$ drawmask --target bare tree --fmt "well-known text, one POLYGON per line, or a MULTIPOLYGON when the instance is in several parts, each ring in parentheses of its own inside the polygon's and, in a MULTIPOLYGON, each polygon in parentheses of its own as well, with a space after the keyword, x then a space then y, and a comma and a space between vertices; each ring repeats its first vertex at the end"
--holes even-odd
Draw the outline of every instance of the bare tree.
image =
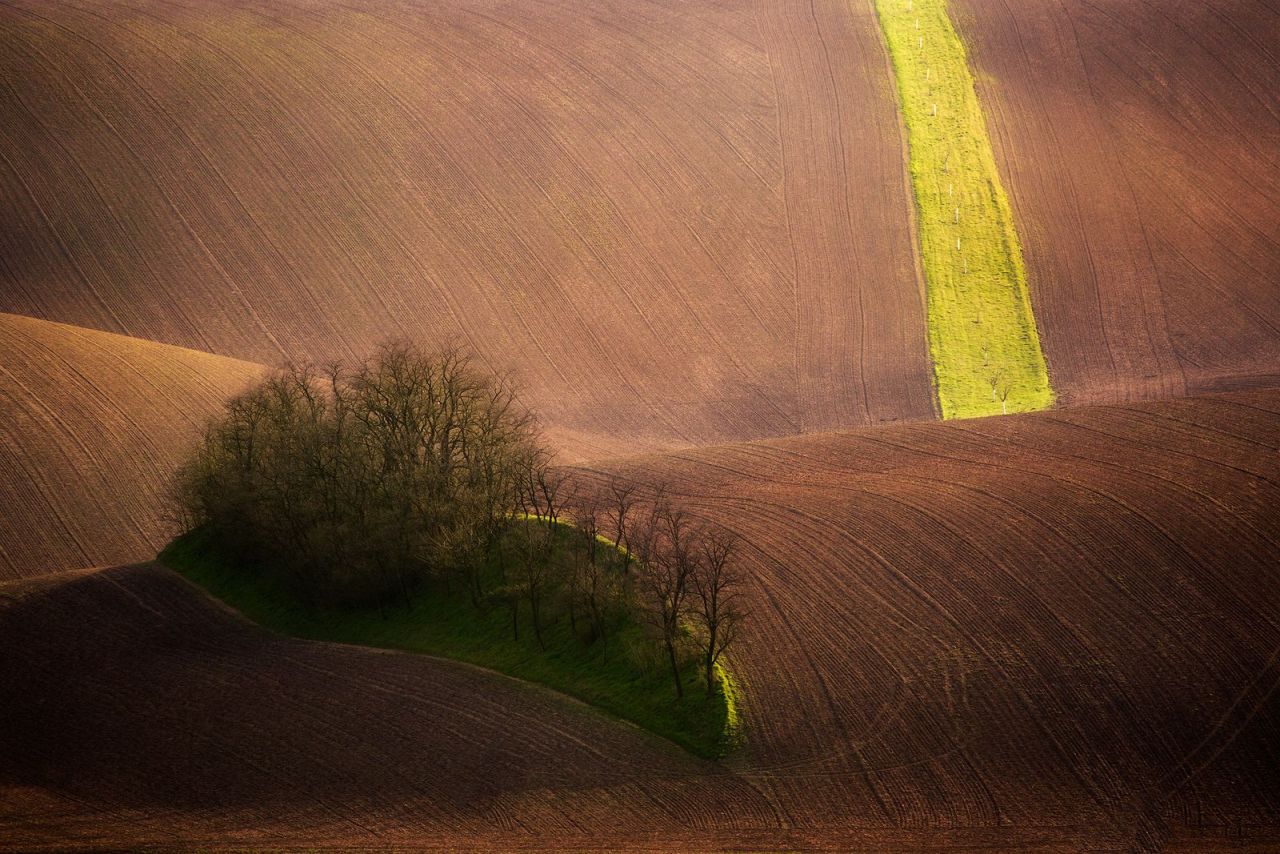
POLYGON ((637 550, 639 584, 649 621, 657 629, 671 668, 678 698, 683 698, 684 692, 679 661, 682 621, 686 612, 690 578, 693 573, 698 535, 684 510, 671 508, 661 488, 648 516, 640 527, 635 543, 637 550))
POLYGON ((629 524, 635 502, 635 487, 634 483, 615 476, 610 478, 608 488, 610 521, 612 526, 612 539, 620 551, 622 562, 622 571, 624 575, 628 572, 632 558, 630 543, 629 524))
POLYGON ((716 667, 723 653, 736 639, 744 614, 739 605, 741 579, 735 561, 737 542, 733 534, 714 528, 702 537, 691 582, 694 617, 701 625, 704 643, 703 652, 704 673, 708 697, 714 693, 716 667))
POLYGON ((378 602, 397 595, 410 605, 415 587, 424 580, 462 573, 474 602, 481 602, 480 570, 517 509, 517 482, 523 471, 544 465, 533 419, 519 403, 510 378, 489 376, 454 348, 427 353, 407 344, 388 344, 356 367, 287 365, 233 401, 179 475, 177 494, 189 524, 206 526, 219 542, 282 574, 309 601, 378 602))
POLYGON ((540 648, 545 649, 543 634, 543 608, 555 582, 557 569, 554 565, 555 548, 562 507, 561 498, 564 481, 563 475, 547 466, 541 455, 525 471, 518 498, 525 519, 519 528, 522 575, 521 582, 526 597, 529 601, 534 632, 540 648))
POLYGON ((601 524, 605 517, 605 498, 598 489, 584 486, 575 491, 570 508, 580 549, 572 564, 570 573, 570 615, 573 620, 578 602, 584 607, 589 623, 589 642, 606 637, 610 606, 620 582, 612 549, 602 548, 601 524))

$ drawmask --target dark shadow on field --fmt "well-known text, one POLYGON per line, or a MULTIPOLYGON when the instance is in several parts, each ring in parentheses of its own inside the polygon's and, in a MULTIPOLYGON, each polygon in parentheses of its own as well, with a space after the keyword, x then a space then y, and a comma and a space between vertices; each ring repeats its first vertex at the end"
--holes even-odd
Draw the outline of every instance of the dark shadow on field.
POLYGON ((618 808, 631 819, 660 823, 695 790, 716 790, 697 799, 706 810, 751 809, 756 793, 722 769, 687 756, 671 745, 543 690, 465 666, 407 654, 388 653, 282 638, 246 622, 157 564, 103 570, 20 593, 0 605, 0 721, 0 786, 32 785, 109 807, 314 814, 318 822, 373 816, 379 825, 514 828, 535 790, 553 789, 557 800, 593 802, 589 789, 635 785, 637 795, 618 808))

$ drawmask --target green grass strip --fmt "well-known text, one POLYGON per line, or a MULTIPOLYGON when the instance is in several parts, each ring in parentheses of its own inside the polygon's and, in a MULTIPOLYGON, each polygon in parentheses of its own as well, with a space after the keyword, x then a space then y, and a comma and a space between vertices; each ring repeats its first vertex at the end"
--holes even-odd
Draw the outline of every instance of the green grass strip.
POLYGON ((513 638, 510 609, 496 606, 479 612, 461 589, 420 596, 411 611, 402 605, 383 609, 309 609, 270 576, 226 559, 205 532, 195 531, 172 541, 157 559, 256 623, 279 633, 296 637, 425 653, 478 665, 524 680, 541 683, 651 731, 704 758, 720 758, 741 744, 740 690, 730 671, 720 668, 721 688, 708 698, 697 662, 689 661, 683 672, 686 697, 677 701, 666 659, 639 624, 632 623, 619 627, 607 638, 585 646, 562 615, 544 628, 545 651, 536 646, 528 604, 521 604, 519 641, 513 638))
POLYGON ((927 291, 929 342, 943 418, 969 417, 1049 408, 1054 399, 1030 301, 1025 269, 1010 205, 1000 180, 964 46, 950 20, 944 0, 874 0, 891 55, 908 133, 910 172, 915 195, 927 291))

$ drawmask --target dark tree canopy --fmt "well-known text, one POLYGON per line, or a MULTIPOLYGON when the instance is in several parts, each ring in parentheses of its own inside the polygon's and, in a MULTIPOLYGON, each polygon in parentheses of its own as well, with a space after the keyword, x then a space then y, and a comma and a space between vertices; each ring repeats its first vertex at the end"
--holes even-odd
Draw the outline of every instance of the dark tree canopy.
POLYGON ((538 646, 545 649, 545 631, 566 617, 572 635, 590 646, 631 625, 644 634, 670 669, 677 698, 685 694, 681 673, 696 658, 709 695, 716 689, 719 657, 734 639, 739 618, 731 542, 724 533, 707 527, 671 501, 662 485, 646 486, 614 477, 606 481, 550 466, 531 413, 521 405, 511 380, 492 375, 455 349, 426 351, 407 344, 390 344, 355 366, 298 364, 282 368, 228 404, 179 475, 176 496, 188 528, 200 527, 249 570, 276 576, 312 606, 383 606, 397 599, 411 607, 417 594, 464 589, 475 609, 509 608, 513 639, 519 641, 522 609, 538 646))
POLYGON ((192 525, 208 525, 224 544, 286 576, 307 597, 322 603, 372 602, 409 594, 422 580, 456 572, 468 578, 520 506, 521 489, 547 462, 531 416, 519 403, 510 380, 489 375, 455 349, 427 352, 407 344, 392 344, 355 366, 302 364, 285 367, 229 404, 224 416, 212 426, 179 479, 179 501, 192 525))

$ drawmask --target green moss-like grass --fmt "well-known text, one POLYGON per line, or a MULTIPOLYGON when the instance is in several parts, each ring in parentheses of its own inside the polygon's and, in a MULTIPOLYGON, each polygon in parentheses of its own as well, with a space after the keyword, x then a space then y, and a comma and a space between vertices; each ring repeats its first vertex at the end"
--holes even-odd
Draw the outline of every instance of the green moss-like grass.
POLYGON ((476 608, 462 589, 432 588, 417 597, 411 610, 402 604, 384 609, 314 609, 305 607, 270 574, 230 561, 207 534, 198 530, 174 540, 159 556, 160 561, 252 620, 276 632, 297 637, 424 653, 463 661, 551 687, 651 731, 704 758, 721 757, 735 746, 738 736, 737 695, 731 675, 722 671, 722 690, 708 698, 696 662, 689 661, 683 672, 686 698, 677 701, 668 664, 639 624, 625 624, 604 640, 588 645, 573 634, 568 618, 561 615, 543 629, 546 651, 537 646, 527 603, 520 606, 520 640, 514 640, 509 607, 476 608))
POLYGON ((943 418, 967 417, 1049 408, 1054 398, 1032 311, 1022 255, 1009 202, 1002 187, 964 47, 949 18, 945 0, 876 0, 875 4, 893 62, 910 147, 910 172, 915 195, 927 289, 929 340, 943 418))

